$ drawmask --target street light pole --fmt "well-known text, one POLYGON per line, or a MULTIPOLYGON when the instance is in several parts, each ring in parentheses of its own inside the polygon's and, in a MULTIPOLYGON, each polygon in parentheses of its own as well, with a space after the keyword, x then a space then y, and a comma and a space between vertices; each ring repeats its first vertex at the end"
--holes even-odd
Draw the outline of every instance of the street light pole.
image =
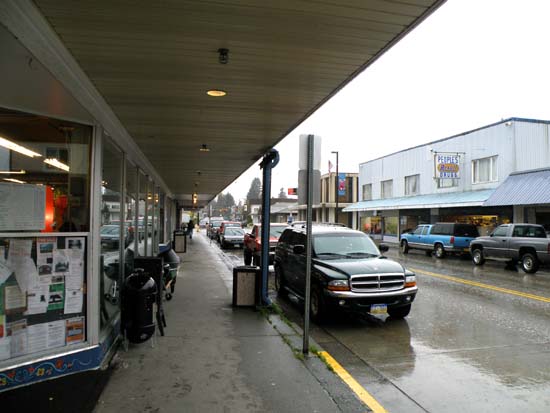
POLYGON ((331 153, 336 155, 336 166, 335 187, 335 223, 338 223, 338 199, 339 175, 338 177, 339 171, 339 155, 338 151, 332 151, 331 153))

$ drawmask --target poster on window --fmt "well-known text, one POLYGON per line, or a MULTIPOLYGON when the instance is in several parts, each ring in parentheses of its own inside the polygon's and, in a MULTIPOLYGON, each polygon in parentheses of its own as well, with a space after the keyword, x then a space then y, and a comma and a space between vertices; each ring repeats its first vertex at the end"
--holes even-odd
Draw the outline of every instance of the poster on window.
POLYGON ((27 230, 40 230, 44 229, 45 223, 45 187, 37 185, 5 183, 3 181, 0 185, 0 231, 27 230))
POLYGON ((460 155, 456 154, 444 154, 440 153, 435 155, 435 179, 460 179, 460 155))
POLYGON ((346 194, 346 174, 344 173, 339 173, 338 176, 338 196, 345 196, 346 194))

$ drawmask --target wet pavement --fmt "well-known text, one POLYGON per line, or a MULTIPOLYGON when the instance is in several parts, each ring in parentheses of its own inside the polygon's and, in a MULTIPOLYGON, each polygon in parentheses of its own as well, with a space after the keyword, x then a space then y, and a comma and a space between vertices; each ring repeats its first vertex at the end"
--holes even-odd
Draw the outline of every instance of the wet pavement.
MULTIPOLYGON (((489 262, 481 267, 475 267, 468 258, 450 256, 442 260, 426 256, 421 250, 404 255, 394 245, 386 255, 397 260, 416 271, 420 289, 410 314, 405 320, 394 320, 377 317, 356 318, 343 315, 333 319, 320 327, 313 325, 312 337, 339 361, 389 412, 455 412, 474 411, 515 412, 519 411, 538 412, 550 412, 550 271, 544 269, 533 275, 505 267, 502 262, 489 262)), ((280 302, 288 316, 301 325, 300 305, 293 299, 280 302)), ((228 249, 224 254, 238 265, 242 262, 240 251, 228 249)))

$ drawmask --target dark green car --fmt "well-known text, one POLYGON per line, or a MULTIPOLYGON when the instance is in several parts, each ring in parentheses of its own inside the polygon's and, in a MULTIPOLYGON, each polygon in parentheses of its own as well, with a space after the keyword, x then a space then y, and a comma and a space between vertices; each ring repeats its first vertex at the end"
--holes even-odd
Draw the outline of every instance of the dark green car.
MULTIPOLYGON (((337 309, 354 312, 377 314, 387 314, 395 318, 407 317, 418 290, 414 273, 405 269, 402 265, 381 255, 379 251, 387 251, 388 247, 382 243, 379 250, 370 237, 361 232, 338 226, 314 225, 312 229, 312 259, 310 313, 313 320, 320 321, 329 313, 337 309)), ((275 255, 275 284, 278 294, 283 296, 290 292, 303 300, 305 296, 306 274, 306 228, 287 228, 282 234, 277 245, 275 255)))

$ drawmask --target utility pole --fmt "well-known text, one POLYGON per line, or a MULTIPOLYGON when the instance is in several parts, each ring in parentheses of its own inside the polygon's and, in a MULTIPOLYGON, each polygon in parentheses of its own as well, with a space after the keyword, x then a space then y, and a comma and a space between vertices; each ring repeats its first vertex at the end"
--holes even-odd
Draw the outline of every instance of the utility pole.
POLYGON ((339 182, 339 152, 337 151, 332 151, 331 154, 336 154, 336 166, 335 187, 335 223, 339 223, 338 214, 338 202, 339 182))

